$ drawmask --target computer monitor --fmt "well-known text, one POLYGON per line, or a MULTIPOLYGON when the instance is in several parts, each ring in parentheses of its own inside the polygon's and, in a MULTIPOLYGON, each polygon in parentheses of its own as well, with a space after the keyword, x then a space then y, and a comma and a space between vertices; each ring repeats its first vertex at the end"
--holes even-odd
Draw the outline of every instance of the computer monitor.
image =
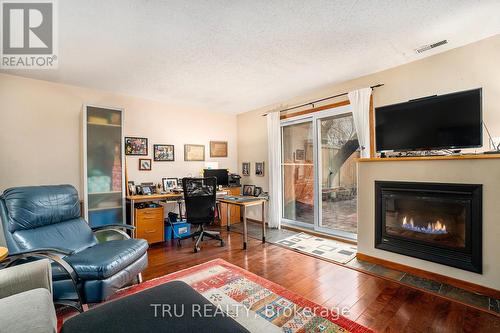
POLYGON ((228 170, 226 169, 204 169, 204 177, 216 177, 217 179, 217 185, 227 186, 229 185, 228 174, 228 170))

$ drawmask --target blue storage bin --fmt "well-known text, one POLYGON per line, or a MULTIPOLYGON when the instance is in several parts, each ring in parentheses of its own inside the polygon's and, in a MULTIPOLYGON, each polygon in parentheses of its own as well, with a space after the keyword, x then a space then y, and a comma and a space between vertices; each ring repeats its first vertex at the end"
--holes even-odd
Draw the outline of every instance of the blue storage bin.
POLYGON ((171 223, 167 221, 165 224, 165 240, 177 239, 183 236, 189 235, 190 233, 190 224, 184 221, 175 222, 171 223))
POLYGON ((189 235, 190 233, 190 224, 189 224, 184 221, 180 222, 173 223, 173 235, 175 239, 180 237, 189 235))
POLYGON ((94 211, 89 211, 89 225, 92 227, 96 227, 105 226, 110 224, 114 224, 123 223, 121 218, 122 214, 121 208, 119 209, 100 210, 94 211))

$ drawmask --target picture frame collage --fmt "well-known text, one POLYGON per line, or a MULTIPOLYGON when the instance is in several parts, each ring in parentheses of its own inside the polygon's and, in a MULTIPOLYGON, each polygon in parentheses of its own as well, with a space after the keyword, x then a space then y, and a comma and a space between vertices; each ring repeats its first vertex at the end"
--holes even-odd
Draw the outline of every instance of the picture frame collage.
MULTIPOLYGON (((139 171, 152 171, 152 162, 175 162, 175 145, 171 144, 153 144, 153 149, 152 158, 139 158, 139 171)), ((149 151, 148 138, 142 137, 125 137, 125 145, 124 150, 126 156, 149 156, 149 151)), ((205 161, 205 144, 184 144, 184 161, 205 161)), ((210 141, 209 144, 211 158, 228 158, 228 141, 210 141)))
MULTIPOLYGON (((242 190, 242 194, 245 196, 253 196, 257 197, 264 194, 262 187, 259 187, 255 185, 248 184, 244 184, 242 190)), ((255 176, 260 177, 264 177, 265 173, 265 162, 255 162, 255 176)), ((242 176, 249 177, 251 174, 251 162, 242 162, 241 172, 242 176)))
MULTIPOLYGON (((266 176, 265 175, 265 162, 255 162, 255 176, 262 177, 266 176)), ((251 163, 249 162, 242 162, 242 176, 250 176, 251 170, 251 163)))

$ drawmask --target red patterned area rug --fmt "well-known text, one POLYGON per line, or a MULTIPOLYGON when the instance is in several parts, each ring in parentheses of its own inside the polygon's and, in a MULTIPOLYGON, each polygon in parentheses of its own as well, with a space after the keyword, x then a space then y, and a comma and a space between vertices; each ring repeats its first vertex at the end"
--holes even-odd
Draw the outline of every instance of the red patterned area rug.
POLYGON ((136 285, 120 291, 112 299, 124 297, 173 280, 179 280, 184 281, 200 293, 211 302, 227 313, 251 332, 298 332, 302 333, 311 332, 372 332, 371 330, 338 314, 334 311, 323 307, 300 296, 295 293, 239 267, 231 264, 221 259, 216 259, 208 262, 136 285))

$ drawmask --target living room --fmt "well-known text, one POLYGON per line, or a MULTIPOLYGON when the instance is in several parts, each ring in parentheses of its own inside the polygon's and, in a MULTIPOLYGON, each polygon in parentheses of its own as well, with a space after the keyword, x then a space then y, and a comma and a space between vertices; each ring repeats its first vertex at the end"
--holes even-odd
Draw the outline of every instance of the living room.
POLYGON ((499 250, 500 112, 495 102, 500 96, 500 25, 494 14, 500 7, 497 1, 385 2, 231 2, 193 3, 152 1, 88 2, 43 0, 39 2, 1 1, 3 14, 0 80, 1 137, 0 222, 0 332, 112 332, 119 331, 316 332, 491 332, 500 331, 500 265, 496 257, 499 250))

